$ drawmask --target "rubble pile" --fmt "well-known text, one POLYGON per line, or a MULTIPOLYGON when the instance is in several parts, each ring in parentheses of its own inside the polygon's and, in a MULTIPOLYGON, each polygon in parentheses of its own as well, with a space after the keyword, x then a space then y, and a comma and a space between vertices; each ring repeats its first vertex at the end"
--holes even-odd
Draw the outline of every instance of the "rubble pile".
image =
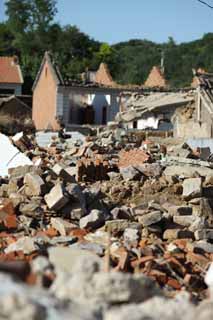
POLYGON ((127 318, 138 320, 166 318, 185 319, 212 319, 213 313, 212 291, 213 241, 213 169, 209 150, 192 150, 187 144, 175 145, 159 144, 153 140, 140 142, 121 129, 106 130, 83 141, 55 137, 47 147, 39 146, 32 137, 19 134, 10 139, 10 143, 16 146, 22 154, 29 159, 30 164, 16 166, 8 169, 8 176, 2 174, 0 188, 0 277, 5 284, 0 289, 1 303, 0 314, 2 318, 15 319, 89 319, 117 320, 127 318))

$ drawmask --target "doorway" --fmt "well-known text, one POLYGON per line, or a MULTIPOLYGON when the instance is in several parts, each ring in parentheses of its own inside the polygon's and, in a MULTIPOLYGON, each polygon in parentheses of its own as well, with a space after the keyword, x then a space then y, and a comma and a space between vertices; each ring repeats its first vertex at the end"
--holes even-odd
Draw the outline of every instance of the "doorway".
POLYGON ((107 119, 107 107, 105 106, 103 106, 102 111, 102 125, 106 125, 107 119))

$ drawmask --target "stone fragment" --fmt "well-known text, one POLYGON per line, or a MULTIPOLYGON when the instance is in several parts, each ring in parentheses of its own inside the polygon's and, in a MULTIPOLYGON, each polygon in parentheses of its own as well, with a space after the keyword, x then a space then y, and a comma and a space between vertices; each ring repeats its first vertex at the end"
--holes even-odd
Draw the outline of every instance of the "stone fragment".
POLYGON ((213 254, 213 244, 208 242, 206 241, 208 240, 201 240, 197 241, 193 243, 188 243, 187 246, 188 251, 192 251, 196 253, 198 253, 202 251, 212 254, 213 254))
POLYGON ((163 237, 163 239, 167 240, 184 239, 188 239, 186 238, 193 239, 194 237, 194 236, 193 232, 187 231, 189 230, 173 229, 168 229, 164 232, 163 237))
POLYGON ((69 166, 71 167, 67 167, 63 169, 62 170, 60 174, 60 176, 65 182, 70 183, 75 183, 76 181, 77 171, 77 167, 75 166, 69 166))
POLYGON ((33 217, 39 216, 42 212, 42 210, 40 204, 41 204, 40 201, 41 200, 33 199, 33 197, 29 203, 21 203, 19 207, 19 211, 24 215, 28 216, 33 217))
POLYGON ((146 227, 159 222, 162 220, 162 213, 159 211, 154 211, 152 212, 151 212, 147 214, 142 215, 139 219, 139 222, 143 224, 142 225, 146 227))
POLYGON ((63 179, 64 181, 65 182, 74 183, 76 182, 75 177, 77 173, 77 168, 75 167, 66 167, 65 165, 58 163, 56 164, 55 164, 51 170, 56 177, 59 177, 63 179))
POLYGON ((186 206, 171 206, 168 208, 168 212, 170 216, 185 216, 192 215, 192 207, 186 206))
POLYGON ((196 217, 195 221, 190 225, 188 229, 193 232, 198 231, 196 230, 202 229, 208 227, 208 225, 205 218, 203 217, 196 217))
POLYGON ((160 164, 158 163, 146 163, 142 164, 135 166, 136 169, 144 175, 148 177, 158 177, 160 176, 162 172, 162 168, 160 164))
POLYGON ((138 304, 133 303, 129 304, 125 304, 120 306, 116 306, 113 308, 109 308, 105 313, 104 320, 121 320, 125 319, 140 320, 156 320, 160 319, 169 320, 173 319, 173 317, 177 320, 186 319, 193 320, 195 308, 191 302, 185 299, 181 302, 176 299, 167 299, 163 297, 154 297, 142 303, 138 304), (192 319, 190 317, 193 315, 192 319))
POLYGON ((7 253, 7 254, 12 252, 23 251, 24 254, 31 254, 31 253, 36 251, 38 248, 33 239, 33 238, 27 236, 25 237, 19 238, 16 242, 12 243, 5 249, 5 253, 7 253))
POLYGON ((105 224, 105 229, 106 231, 111 233, 124 232, 125 229, 128 228, 136 229, 140 230, 142 229, 142 225, 139 223, 134 222, 130 222, 126 220, 124 220, 120 219, 122 220, 118 220, 106 221, 105 224))
POLYGON ((114 220, 123 219, 131 219, 132 217, 131 213, 128 207, 124 207, 125 206, 121 207, 116 207, 112 210, 111 211, 110 213, 114 220))
POLYGON ((196 218, 196 216, 190 215, 192 216, 188 215, 190 216, 174 216, 173 219, 174 222, 182 226, 188 227, 195 222, 196 218))
POLYGON ((76 248, 75 247, 82 250, 86 250, 96 254, 97 255, 101 257, 104 256, 105 248, 103 245, 96 243, 85 242, 82 242, 78 243, 74 244, 73 243, 72 248, 76 248))
POLYGON ((208 176, 212 176, 212 169, 210 168, 205 167, 201 166, 194 166, 185 164, 183 165, 177 165, 167 166, 165 170, 164 169, 164 174, 166 178, 167 181, 171 183, 172 182, 174 177, 178 177, 180 176, 184 178, 192 178, 197 172, 200 176, 204 177, 208 176))
POLYGON ((105 221, 104 214, 100 211, 95 209, 91 211, 91 213, 80 219, 80 220, 79 224, 81 229, 95 229, 99 228, 104 225, 105 221))
POLYGON ((190 320, 194 320, 196 317, 196 320, 212 320, 213 316, 213 304, 211 300, 212 299, 207 299, 203 301, 202 301, 199 305, 194 311, 194 313, 192 313, 190 318, 188 319, 190 320))
POLYGON ((58 231, 60 235, 65 236, 73 229, 76 227, 74 224, 70 223, 67 221, 61 218, 51 218, 51 223, 52 227, 58 231))
POLYGON ((24 178, 25 190, 26 195, 29 196, 39 196, 45 194, 46 190, 46 186, 45 183, 42 178, 38 175, 30 173, 27 173, 24 178))
POLYGON ((32 260, 31 265, 32 270, 34 273, 41 274, 51 267, 50 264, 50 263, 47 257, 43 256, 40 256, 36 257, 36 258, 32 260))
POLYGON ((93 273, 101 270, 102 266, 102 260, 93 253, 89 251, 76 248, 68 247, 53 247, 48 249, 49 259, 50 261, 57 270, 60 270, 69 273, 81 272, 85 272, 89 274, 93 274, 93 273))
POLYGON ((53 176, 57 176, 55 177, 59 176, 64 167, 62 164, 58 163, 56 163, 51 169, 51 173, 53 173, 53 176))
POLYGON ((199 254, 192 252, 189 251, 187 254, 186 258, 187 260, 186 259, 187 264, 189 262, 193 264, 193 265, 197 265, 204 269, 206 269, 206 268, 209 264, 209 259, 202 254, 199 254))
POLYGON ((14 168, 10 168, 8 171, 11 179, 12 178, 24 177, 27 173, 40 174, 41 171, 40 170, 38 167, 30 165, 26 165, 24 166, 19 166, 14 168))
POLYGON ((140 231, 136 229, 128 228, 126 229, 125 230, 123 235, 124 239, 124 243, 128 246, 128 245, 137 246, 138 242, 140 238, 140 231))
POLYGON ((45 195, 45 197, 44 198, 47 204, 49 209, 57 211, 64 207, 69 201, 69 199, 63 187, 59 182, 55 187, 53 187, 49 193, 45 195))
POLYGON ((76 237, 72 236, 56 236, 51 239, 48 238, 48 244, 53 245, 51 246, 66 245, 71 245, 77 241, 78 239, 76 237))
POLYGON ((89 276, 88 274, 82 274, 81 272, 77 272, 71 277, 67 277, 67 275, 57 277, 51 290, 59 297, 62 299, 69 299, 76 302, 87 303, 96 303, 118 304, 132 302, 140 302, 150 298, 151 297, 160 294, 160 290, 156 286, 153 280, 143 275, 135 274, 127 274, 119 272, 96 272, 89 276))
POLYGON ((141 175, 141 173, 136 169, 132 166, 127 166, 129 167, 122 168, 124 167, 120 168, 120 172, 124 180, 136 180, 140 179, 141 175))
POLYGON ((86 200, 85 195, 82 191, 80 186, 76 183, 69 183, 66 187, 66 192, 67 192, 69 196, 72 201, 72 203, 76 203, 80 204, 81 208, 84 209, 85 209, 86 205, 86 200))
POLYGON ((201 196, 202 194, 202 179, 200 178, 191 178, 189 179, 185 179, 183 183, 183 194, 182 194, 184 199, 189 200, 193 198, 196 198, 201 196))
POLYGON ((196 230, 194 234, 195 235, 195 239, 198 240, 213 240, 213 229, 198 229, 200 230, 196 230))
POLYGON ((25 197, 19 193, 11 193, 9 196, 9 198, 13 204, 14 208, 17 208, 21 203, 25 201, 25 197))
POLYGON ((10 288, 14 287, 11 293, 5 294, 1 297, 0 306, 0 318, 3 319, 7 319, 36 320, 46 320, 47 313, 44 307, 41 305, 32 300, 32 299, 28 298, 27 293, 23 294, 23 292, 20 288, 18 292, 17 293, 17 289, 15 290, 16 285, 15 282, 12 286, 10 283, 10 288))

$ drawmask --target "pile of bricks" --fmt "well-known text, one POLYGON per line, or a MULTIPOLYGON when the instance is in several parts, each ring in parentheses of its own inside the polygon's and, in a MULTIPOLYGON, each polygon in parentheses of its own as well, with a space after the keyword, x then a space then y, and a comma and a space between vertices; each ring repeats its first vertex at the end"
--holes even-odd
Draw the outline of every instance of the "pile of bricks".
POLYGON ((77 161, 77 181, 79 182, 83 181, 88 182, 100 181, 104 180, 108 180, 109 178, 107 174, 111 169, 111 167, 108 161, 106 160, 98 159, 94 160, 85 158, 77 161))
POLYGON ((129 165, 134 166, 140 165, 144 163, 151 162, 151 158, 150 154, 149 154, 143 150, 137 149, 132 149, 134 150, 126 151, 122 150, 119 154, 119 167, 128 167, 129 165))

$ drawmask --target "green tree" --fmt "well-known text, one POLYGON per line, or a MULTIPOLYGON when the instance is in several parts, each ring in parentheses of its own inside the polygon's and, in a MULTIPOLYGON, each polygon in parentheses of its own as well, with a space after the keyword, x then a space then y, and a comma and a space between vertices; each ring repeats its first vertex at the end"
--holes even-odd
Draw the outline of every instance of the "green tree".
POLYGON ((0 55, 11 55, 16 54, 16 50, 13 46, 12 44, 14 39, 14 37, 9 28, 7 24, 5 23, 0 23, 0 55))

